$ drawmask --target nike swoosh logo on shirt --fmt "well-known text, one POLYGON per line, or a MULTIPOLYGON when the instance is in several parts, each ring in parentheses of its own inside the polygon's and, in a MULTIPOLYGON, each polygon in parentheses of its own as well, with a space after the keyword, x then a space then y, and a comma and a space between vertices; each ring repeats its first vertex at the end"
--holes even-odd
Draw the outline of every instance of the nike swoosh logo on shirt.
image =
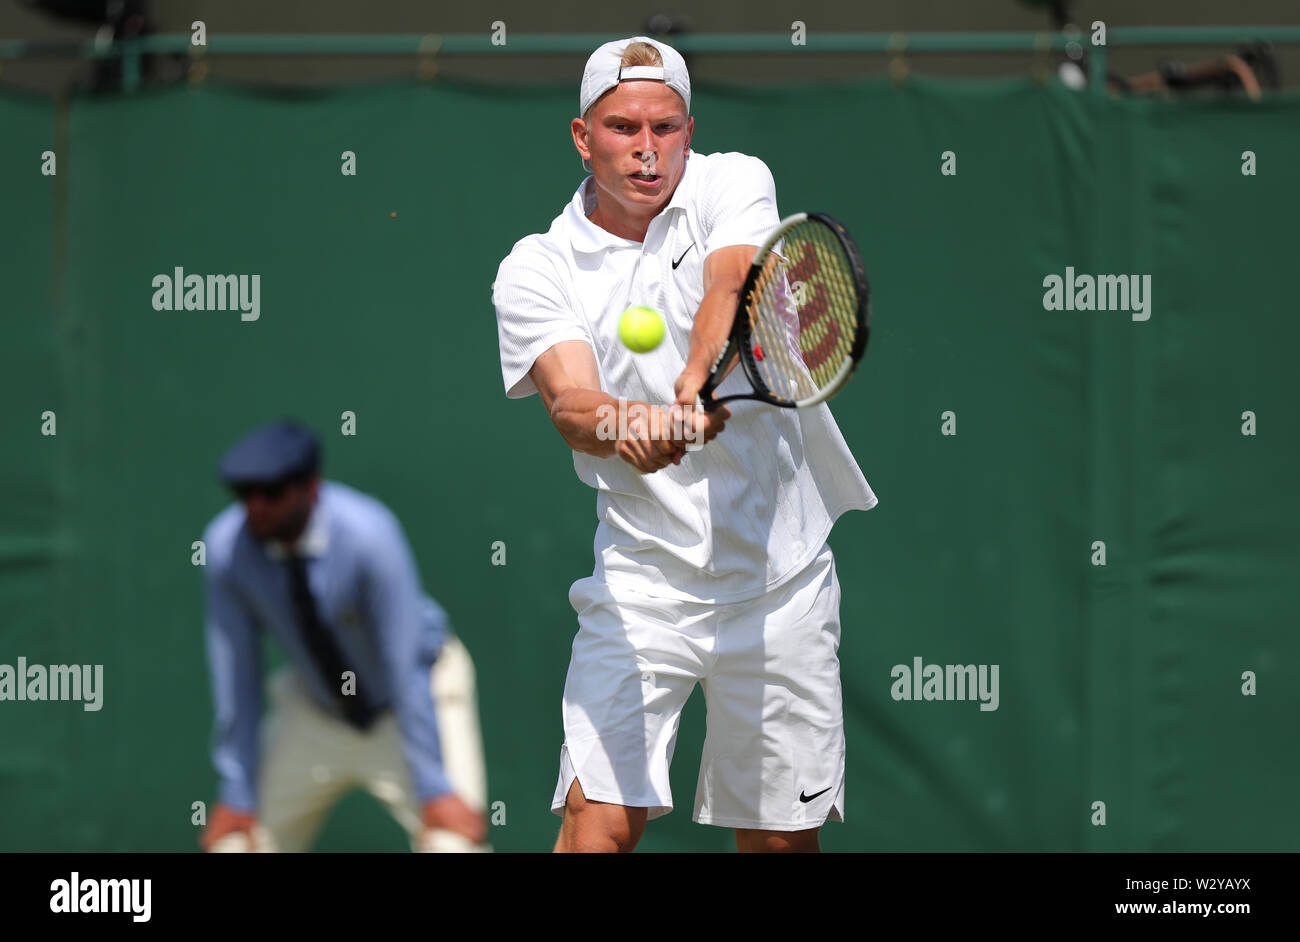
POLYGON ((684 253, 683 251, 682 256, 672 263, 672 269, 675 270, 680 264, 684 258, 687 253, 694 247, 695 243, 693 241, 684 253))
POLYGON ((802 803, 808 803, 830 790, 829 787, 817 792, 810 796, 806 795, 802 790, 799 799, 802 803))

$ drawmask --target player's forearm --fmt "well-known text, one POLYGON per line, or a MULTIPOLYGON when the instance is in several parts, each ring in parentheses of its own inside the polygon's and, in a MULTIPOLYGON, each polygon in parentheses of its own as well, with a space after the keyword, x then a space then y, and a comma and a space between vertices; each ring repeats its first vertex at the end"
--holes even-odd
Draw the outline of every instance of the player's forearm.
MULTIPOLYGON (((599 390, 574 387, 567 389, 558 395, 552 404, 550 415, 554 425, 569 446, 574 450, 597 457, 606 458, 614 455, 617 443, 617 423, 619 400, 599 390), (611 430, 611 416, 615 422, 611 430)), ((634 404, 629 402, 625 408, 634 404)))
POLYGON ((702 300, 694 319, 690 339, 690 347, 686 369, 706 375, 724 348, 731 328, 739 297, 739 290, 718 283, 711 287, 702 300))

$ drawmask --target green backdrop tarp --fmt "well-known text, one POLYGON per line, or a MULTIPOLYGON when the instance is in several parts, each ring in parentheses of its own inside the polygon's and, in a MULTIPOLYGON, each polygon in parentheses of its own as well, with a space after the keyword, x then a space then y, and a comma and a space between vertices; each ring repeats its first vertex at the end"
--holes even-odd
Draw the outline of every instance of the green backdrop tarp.
MULTIPOLYGON (((848 744, 847 821, 823 831, 827 850, 1299 850, 1296 642, 1300 446, 1296 428, 1291 216, 1299 203, 1300 97, 1221 103, 1099 101, 1034 81, 960 82, 918 78, 827 87, 697 89, 694 150, 752 152, 773 169, 782 213, 823 208, 841 218, 860 241, 874 288, 874 329, 867 363, 833 409, 881 504, 841 519, 832 537, 844 590, 842 662, 848 744), (1151 320, 1116 311, 1045 311, 1043 279, 1076 272, 1151 275, 1151 320), (931 664, 999 665, 999 703, 893 700, 892 667, 931 664), (1256 153, 1258 175, 1240 173, 1245 150, 1256 153), (1243 671, 1256 673, 1258 694, 1243 696, 1243 671), (1241 434, 1245 411, 1257 416, 1257 435, 1241 434)), ((103 705, 0 701, 0 850, 193 850, 193 804, 215 797, 208 750, 211 709, 202 640, 202 579, 190 547, 227 498, 213 478, 216 457, 253 423, 296 414, 323 434, 328 475, 381 497, 403 520, 428 590, 446 607, 475 661, 499 850, 549 850, 559 821, 549 811, 561 739, 559 703, 575 621, 566 589, 590 571, 595 503, 537 400, 507 401, 502 393, 490 288, 499 261, 524 234, 545 230, 583 177, 568 135, 574 90, 431 84, 295 93, 208 86, 57 103, 0 95, 0 268, 5 306, 0 664, 103 664, 103 705), (154 311, 152 279, 179 266, 188 273, 261 275, 261 317, 246 323, 237 311, 154 311), (58 175, 40 174, 40 153, 58 150, 58 175), (356 153, 356 176, 340 173, 343 151, 356 153), (57 435, 42 435, 44 411, 56 413, 57 435), (491 565, 495 541, 506 544, 506 566, 491 565), (344 412, 355 413, 356 435, 341 435, 344 412)), ((672 776, 677 811, 647 828, 645 850, 729 849, 731 834, 689 821, 705 718, 698 692, 684 719, 672 776)), ((404 849, 404 837, 369 798, 352 797, 328 824, 322 849, 404 849)))

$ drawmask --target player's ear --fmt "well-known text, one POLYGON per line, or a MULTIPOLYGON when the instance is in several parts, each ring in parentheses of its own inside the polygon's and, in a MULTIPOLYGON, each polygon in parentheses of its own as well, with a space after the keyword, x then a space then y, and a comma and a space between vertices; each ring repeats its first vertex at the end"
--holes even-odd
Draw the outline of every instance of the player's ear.
POLYGON ((574 118, 571 123, 571 132, 575 146, 583 160, 592 158, 589 144, 589 134, 587 123, 581 118, 574 118))
POLYGON ((686 136, 684 153, 690 153, 690 148, 691 140, 693 133, 693 126, 694 122, 693 117, 688 117, 685 127, 686 136))

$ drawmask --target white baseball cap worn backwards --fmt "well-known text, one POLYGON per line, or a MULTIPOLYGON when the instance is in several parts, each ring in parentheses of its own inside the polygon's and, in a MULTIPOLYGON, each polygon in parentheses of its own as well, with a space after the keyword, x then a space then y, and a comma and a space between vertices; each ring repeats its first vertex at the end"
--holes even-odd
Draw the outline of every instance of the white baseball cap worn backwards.
MULTIPOLYGON (((580 115, 585 115, 591 106, 604 94, 624 80, 645 79, 662 81, 682 96, 689 114, 691 93, 689 76, 684 59, 674 48, 643 35, 604 44, 589 57, 583 75, 580 91, 580 115), (644 42, 659 50, 663 66, 619 66, 625 48, 633 42, 644 42)), ((589 159, 582 160, 585 171, 592 172, 589 159)))

